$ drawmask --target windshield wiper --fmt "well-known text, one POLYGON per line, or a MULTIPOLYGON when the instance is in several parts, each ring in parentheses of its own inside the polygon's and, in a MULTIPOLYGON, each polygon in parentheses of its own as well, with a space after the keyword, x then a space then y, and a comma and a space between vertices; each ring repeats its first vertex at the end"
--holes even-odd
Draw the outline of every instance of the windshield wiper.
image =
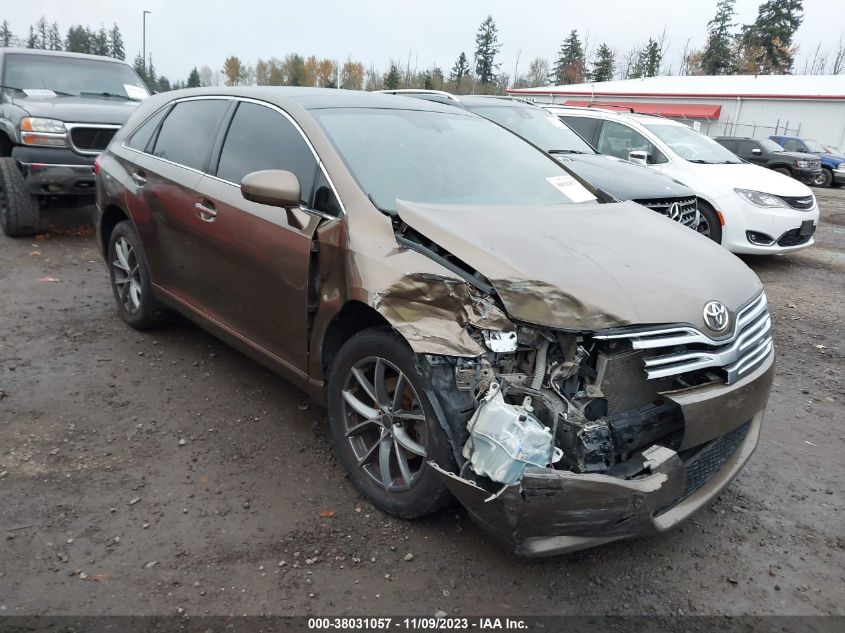
POLYGON ((578 150, 564 149, 551 149, 547 151, 550 154, 586 154, 587 152, 582 151, 578 150))
POLYGON ((59 96, 78 96, 71 93, 65 92, 58 90, 50 88, 22 88, 13 86, 5 85, 0 85, 0 88, 12 90, 20 92, 24 92, 27 90, 42 90, 49 91, 59 96))
POLYGON ((79 96, 100 96, 114 98, 119 98, 123 100, 128 100, 137 101, 137 99, 134 99, 126 95, 104 91, 102 92, 97 92, 81 91, 79 96))

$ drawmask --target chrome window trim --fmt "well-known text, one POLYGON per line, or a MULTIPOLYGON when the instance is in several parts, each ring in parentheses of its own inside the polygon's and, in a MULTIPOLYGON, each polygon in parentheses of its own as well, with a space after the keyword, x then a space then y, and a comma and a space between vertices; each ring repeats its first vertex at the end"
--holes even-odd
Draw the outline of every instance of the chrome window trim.
MULTIPOLYGON (((341 209, 341 213, 336 216, 299 205, 299 209, 305 212, 318 215, 326 219, 336 219, 342 215, 346 215, 346 209, 334 183, 327 171, 324 164, 312 143, 300 126, 286 111, 272 103, 248 97, 221 95, 209 95, 207 96, 192 96, 169 101, 156 110, 134 129, 127 139, 145 123, 163 109, 183 102, 201 100, 223 100, 245 102, 266 107, 280 114, 293 125, 310 150, 316 162, 330 186, 341 209)), ((240 185, 207 173, 154 155, 146 152, 129 147, 124 139, 121 143, 121 147, 136 153, 145 155, 168 164, 183 168, 234 187, 240 188, 240 185)))
POLYGON ((77 147, 74 143, 70 132, 74 129, 81 128, 112 129, 116 131, 120 129, 122 126, 117 124, 83 123, 78 122, 74 123, 65 123, 65 127, 67 131, 67 141, 68 147, 79 154, 97 156, 105 150, 84 150, 77 147))

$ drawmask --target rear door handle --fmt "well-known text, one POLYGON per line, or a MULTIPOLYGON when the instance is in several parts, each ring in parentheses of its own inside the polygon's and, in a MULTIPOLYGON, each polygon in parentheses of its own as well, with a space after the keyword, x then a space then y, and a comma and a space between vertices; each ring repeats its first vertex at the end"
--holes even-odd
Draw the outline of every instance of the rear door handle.
POLYGON ((198 212, 198 216, 205 222, 213 222, 216 220, 217 212, 212 203, 205 199, 198 201, 194 205, 198 212))
POLYGON ((146 182, 146 178, 143 172, 138 171, 134 171, 130 173, 131 179, 139 186, 143 186, 146 182))

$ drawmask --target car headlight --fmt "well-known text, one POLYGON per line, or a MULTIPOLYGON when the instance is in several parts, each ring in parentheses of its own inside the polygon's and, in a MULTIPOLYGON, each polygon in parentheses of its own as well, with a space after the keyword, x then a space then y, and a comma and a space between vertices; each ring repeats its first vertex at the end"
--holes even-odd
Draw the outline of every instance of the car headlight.
POLYGON ((65 125, 62 121, 51 119, 35 117, 27 117, 21 120, 20 128, 21 130, 21 140, 24 145, 38 146, 67 147, 66 129, 65 125))
POLYGON ((796 166, 799 168, 807 168, 811 165, 810 161, 806 160, 800 160, 796 161, 796 166))
POLYGON ((751 190, 739 189, 735 189, 735 192, 753 205, 761 207, 788 207, 789 205, 779 197, 772 194, 751 190))

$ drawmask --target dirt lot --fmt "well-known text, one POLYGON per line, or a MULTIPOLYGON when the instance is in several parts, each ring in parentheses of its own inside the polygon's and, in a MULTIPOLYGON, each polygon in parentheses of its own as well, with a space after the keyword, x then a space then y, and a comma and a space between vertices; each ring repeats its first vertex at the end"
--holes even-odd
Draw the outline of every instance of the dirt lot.
MULTIPOLYGON (((668 535, 631 541, 541 562, 518 561, 492 543, 459 509, 413 524, 390 518, 359 499, 331 453, 324 410, 308 403, 304 394, 187 322, 143 335, 128 328, 116 316, 105 270, 89 228, 56 230, 37 240, 0 240, 0 614, 254 614, 433 614, 438 608, 450 614, 845 614, 845 430, 843 368, 845 345, 845 190, 818 191, 823 218, 814 248, 789 256, 747 260, 764 281, 775 320, 778 370, 760 447, 743 473, 714 504, 668 535)), ((77 213, 63 222, 83 223, 89 216, 77 213)))

